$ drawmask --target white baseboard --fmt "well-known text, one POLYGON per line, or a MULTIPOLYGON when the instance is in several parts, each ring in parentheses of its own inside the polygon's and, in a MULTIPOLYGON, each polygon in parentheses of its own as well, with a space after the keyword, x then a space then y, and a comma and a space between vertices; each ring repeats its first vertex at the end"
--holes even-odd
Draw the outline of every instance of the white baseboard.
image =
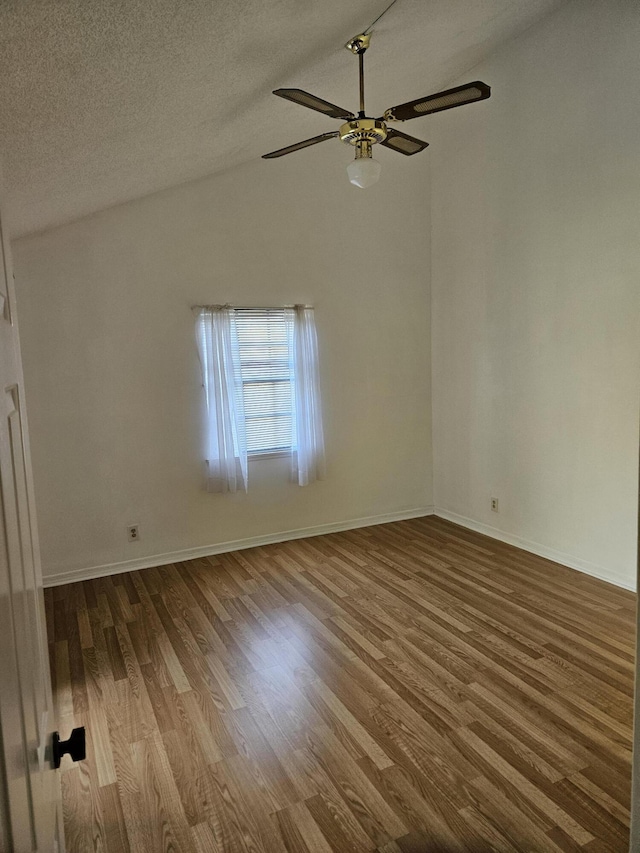
POLYGON ((78 569, 43 576, 44 587, 52 587, 70 583, 179 562, 239 550, 298 539, 311 537, 397 521, 432 515, 435 509, 432 505, 380 515, 292 530, 183 550, 114 563, 78 569))
POLYGON ((132 571, 275 543, 316 536, 353 529, 432 515, 436 515, 464 527, 626 589, 636 591, 635 585, 622 580, 605 568, 556 550, 505 532, 486 524, 439 507, 427 506, 409 510, 298 529, 225 542, 119 562, 56 573, 43 577, 44 587, 50 587, 132 571))
POLYGON ((454 523, 534 554, 615 585, 636 592, 636 586, 620 579, 608 569, 573 556, 505 532, 488 525, 436 506, 433 514, 454 523))

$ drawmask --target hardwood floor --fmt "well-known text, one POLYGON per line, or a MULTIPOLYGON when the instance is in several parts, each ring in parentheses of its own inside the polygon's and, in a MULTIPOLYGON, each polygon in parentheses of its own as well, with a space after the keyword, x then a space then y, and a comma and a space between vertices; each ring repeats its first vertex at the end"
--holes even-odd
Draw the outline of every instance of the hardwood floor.
POLYGON ((626 851, 628 843, 635 598, 633 594, 438 519, 430 517, 260 548, 46 590, 46 600, 54 687, 63 737, 74 724, 88 727, 88 760, 75 766, 65 757, 62 778, 67 851, 230 853, 424 853, 428 851, 626 851))

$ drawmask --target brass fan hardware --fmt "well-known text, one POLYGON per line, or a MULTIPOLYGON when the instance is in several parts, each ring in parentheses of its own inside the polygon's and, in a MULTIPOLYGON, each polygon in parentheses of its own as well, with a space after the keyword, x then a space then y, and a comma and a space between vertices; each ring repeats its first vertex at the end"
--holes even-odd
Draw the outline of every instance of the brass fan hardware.
POLYGON ((345 143, 355 147, 355 161, 350 164, 347 169, 351 183, 363 188, 376 182, 380 172, 380 164, 372 158, 372 148, 376 143, 409 157, 427 148, 428 143, 389 127, 388 123, 405 121, 489 98, 491 93, 490 86, 480 81, 476 81, 388 108, 381 117, 373 118, 365 114, 364 56, 370 45, 372 24, 368 30, 353 37, 344 47, 358 57, 359 71, 359 109, 357 115, 332 103, 299 89, 276 89, 273 94, 343 121, 339 130, 325 133, 263 155, 263 159, 273 159, 336 137, 345 143))
POLYGON ((345 46, 350 51, 355 54, 361 54, 369 48, 371 35, 366 33, 364 33, 356 36, 349 41, 345 46))
POLYGON ((339 133, 341 141, 353 145, 358 146, 362 142, 366 141, 370 144, 382 142, 386 139, 387 133, 385 122, 380 120, 367 118, 360 118, 349 121, 340 127, 339 133))

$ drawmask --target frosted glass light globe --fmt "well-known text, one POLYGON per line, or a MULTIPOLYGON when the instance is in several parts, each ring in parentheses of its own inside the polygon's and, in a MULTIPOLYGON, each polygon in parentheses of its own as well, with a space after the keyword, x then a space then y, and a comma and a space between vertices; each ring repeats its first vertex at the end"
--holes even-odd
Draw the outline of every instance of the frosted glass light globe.
POLYGON ((347 171, 350 183, 360 188, 366 188, 376 183, 380 177, 381 169, 381 164, 376 160, 370 157, 359 157, 351 162, 347 167, 347 171))

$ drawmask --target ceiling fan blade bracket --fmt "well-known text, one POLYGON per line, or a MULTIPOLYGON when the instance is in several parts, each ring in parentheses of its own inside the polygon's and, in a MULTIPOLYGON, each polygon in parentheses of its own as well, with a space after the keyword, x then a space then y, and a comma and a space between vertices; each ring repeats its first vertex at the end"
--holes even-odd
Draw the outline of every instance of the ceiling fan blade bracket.
POLYGON ((396 108, 388 108, 380 119, 386 122, 400 122, 404 120, 396 118, 393 111, 396 108))

